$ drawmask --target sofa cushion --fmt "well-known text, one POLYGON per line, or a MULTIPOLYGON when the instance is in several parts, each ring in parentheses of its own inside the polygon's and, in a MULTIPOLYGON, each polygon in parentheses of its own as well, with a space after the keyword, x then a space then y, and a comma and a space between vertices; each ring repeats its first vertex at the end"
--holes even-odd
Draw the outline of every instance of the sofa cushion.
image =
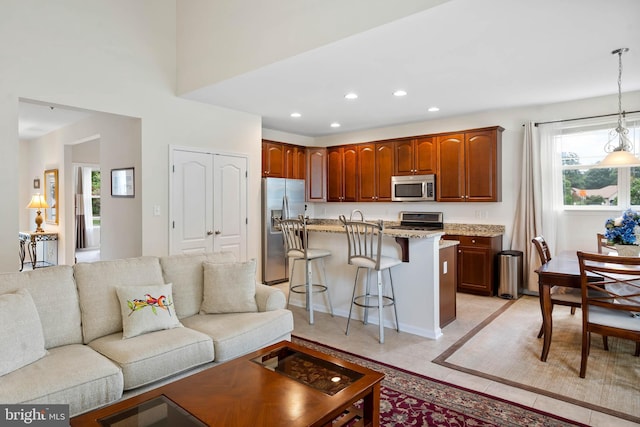
POLYGON ((214 360, 214 348, 210 337, 200 332, 187 328, 174 328, 165 330, 147 333, 123 341, 121 333, 112 334, 92 341, 89 346, 110 359, 120 366, 123 374, 125 390, 136 388, 159 380, 214 360))
POLYGON ((82 327, 84 343, 88 343, 97 338, 122 331, 122 319, 120 305, 116 292, 116 286, 141 286, 161 284, 165 283, 159 261, 157 257, 140 257, 117 260, 75 264, 73 268, 79 295, 82 318, 82 327))
POLYGON ((21 289, 13 293, 0 295, 0 342, 3 346, 0 352, 0 376, 4 375, 38 360, 46 354, 42 327, 36 307, 30 294, 26 289, 21 289))
POLYGON ((273 311, 250 313, 204 314, 195 315, 181 320, 184 326, 204 333, 212 338, 215 351, 215 361, 221 363, 259 349, 278 341, 290 339, 290 335, 293 328, 293 317, 291 311, 284 309, 273 310, 273 311))
POLYGON ((222 263, 237 261, 235 255, 231 252, 214 252, 216 253, 198 254, 185 254, 166 256, 160 258, 160 262, 164 277, 165 283, 173 283, 174 302, 177 314, 180 319, 194 315, 199 313, 203 298, 203 262, 222 263))
POLYGON ((163 285, 141 286, 120 286, 115 289, 117 293, 121 308, 123 327, 123 339, 131 338, 135 336, 150 332, 182 326, 179 321, 175 312, 173 303, 172 288, 172 284, 165 284, 163 285))
POLYGON ((201 311, 208 314, 227 313, 254 312, 258 311, 255 297, 256 293, 256 260, 251 261, 219 264, 207 262, 203 263, 204 271, 204 293, 201 311))
POLYGON ((57 346, 82 343, 81 317, 78 294, 73 276, 73 268, 69 266, 54 266, 26 272, 0 273, 0 294, 14 292, 19 289, 28 289, 37 309, 41 321, 45 342, 45 348, 49 349, 57 346))
POLYGON ((0 377, 0 401, 4 404, 22 403, 27 404, 69 404, 70 417, 113 402, 122 397, 123 381, 121 370, 114 363, 85 345, 76 344, 51 348, 45 357, 16 371, 0 377))

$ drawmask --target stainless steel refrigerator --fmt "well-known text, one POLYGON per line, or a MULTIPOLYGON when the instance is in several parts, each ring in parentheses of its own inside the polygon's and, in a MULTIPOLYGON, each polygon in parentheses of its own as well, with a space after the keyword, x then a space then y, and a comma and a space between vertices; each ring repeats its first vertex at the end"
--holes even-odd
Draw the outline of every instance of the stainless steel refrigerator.
POLYGON ((288 280, 288 261, 285 257, 282 233, 276 223, 276 219, 296 218, 301 214, 305 214, 305 181, 298 179, 270 178, 262 178, 262 187, 263 235, 262 241, 263 255, 262 270, 264 283, 270 285, 288 280))

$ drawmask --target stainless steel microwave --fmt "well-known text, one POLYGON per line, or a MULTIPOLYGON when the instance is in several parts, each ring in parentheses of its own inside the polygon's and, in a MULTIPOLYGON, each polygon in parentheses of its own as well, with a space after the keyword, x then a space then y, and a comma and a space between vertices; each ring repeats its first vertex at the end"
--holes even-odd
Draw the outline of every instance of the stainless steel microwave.
POLYGON ((391 179, 392 191, 392 201, 435 201, 435 175, 431 174, 426 175, 393 176, 391 179))

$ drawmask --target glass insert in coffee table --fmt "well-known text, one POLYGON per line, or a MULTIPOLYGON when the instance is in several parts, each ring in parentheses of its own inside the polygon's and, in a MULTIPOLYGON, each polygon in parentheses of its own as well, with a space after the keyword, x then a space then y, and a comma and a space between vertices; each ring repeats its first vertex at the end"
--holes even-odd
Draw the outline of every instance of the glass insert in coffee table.
POLYGON ((288 347, 283 347, 267 354, 252 359, 252 361, 261 365, 268 369, 283 375, 325 393, 332 396, 364 376, 357 372, 288 347))
POLYGON ((206 427, 206 425, 172 401, 163 395, 157 397, 132 407, 98 420, 101 425, 107 427, 127 427, 131 426, 140 427, 206 427))

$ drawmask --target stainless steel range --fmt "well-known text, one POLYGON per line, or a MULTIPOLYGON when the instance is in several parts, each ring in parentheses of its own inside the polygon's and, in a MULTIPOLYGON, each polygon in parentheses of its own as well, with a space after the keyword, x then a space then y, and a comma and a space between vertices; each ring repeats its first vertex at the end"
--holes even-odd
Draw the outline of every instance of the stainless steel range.
POLYGON ((443 220, 443 212, 426 212, 402 211, 400 214, 400 225, 387 227, 392 229, 415 230, 439 230, 444 228, 443 220))

